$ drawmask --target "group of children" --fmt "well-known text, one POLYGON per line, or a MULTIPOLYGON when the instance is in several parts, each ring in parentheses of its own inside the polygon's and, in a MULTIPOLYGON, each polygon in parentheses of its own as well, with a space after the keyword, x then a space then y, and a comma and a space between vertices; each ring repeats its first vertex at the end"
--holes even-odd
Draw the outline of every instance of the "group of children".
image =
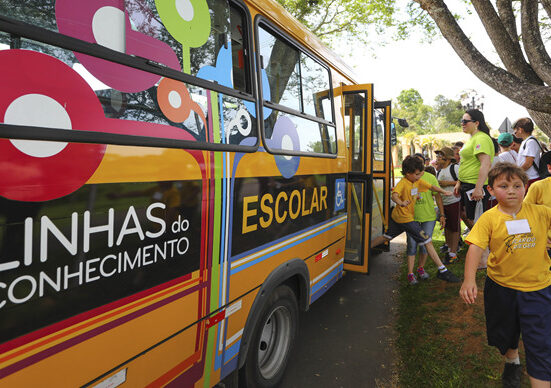
MULTIPOLYGON (((484 288, 484 304, 489 345, 496 346, 506 359, 502 377, 503 387, 520 387, 522 374, 518 353, 519 338, 521 333, 525 349, 527 370, 532 387, 551 387, 551 382, 551 194, 551 177, 533 182, 526 194, 526 189, 529 179, 525 171, 514 163, 499 161, 489 171, 487 191, 497 200, 497 205, 483 213, 474 225, 466 239, 469 246, 466 258, 464 280, 459 293, 462 299, 468 304, 474 303, 477 297, 476 272, 484 250, 488 247, 490 252, 487 262, 487 276, 484 288)), ((411 285, 417 283, 414 272, 415 252, 417 245, 423 247, 438 267, 437 277, 450 282, 460 281, 441 261, 432 244, 429 229, 434 227, 434 221, 424 228, 422 221, 416 223, 415 204, 423 193, 435 192, 443 196, 443 210, 437 201, 441 216, 440 221, 443 228, 450 213, 459 212, 451 190, 439 187, 428 175, 423 179, 424 168, 422 160, 414 156, 409 156, 404 159, 402 166, 403 179, 394 188, 391 198, 397 205, 393 210, 388 229, 383 236, 373 241, 373 245, 390 240, 405 231, 411 244, 408 248, 408 280, 411 285)), ((454 180, 450 172, 453 149, 439 150, 439 181, 454 180)), ((420 254, 417 276, 423 280, 429 277, 423 267, 426 257, 420 254)), ((448 240, 455 249, 455 237, 448 240)), ((430 205, 434 207, 431 196, 430 205)), ((551 163, 548 168, 551 174, 551 163)))

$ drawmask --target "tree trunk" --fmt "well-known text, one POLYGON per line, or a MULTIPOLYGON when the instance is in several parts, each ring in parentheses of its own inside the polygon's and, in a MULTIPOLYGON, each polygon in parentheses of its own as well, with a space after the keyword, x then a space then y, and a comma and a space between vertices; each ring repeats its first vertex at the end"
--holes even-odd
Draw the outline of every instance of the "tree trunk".
MULTIPOLYGON (((452 14, 443 0, 414 0, 425 10, 434 21, 442 34, 465 64, 478 78, 498 92, 526 108, 536 123, 547 135, 551 136, 551 90, 549 86, 543 85, 538 76, 548 69, 547 65, 545 48, 538 42, 539 33, 529 37, 533 56, 539 56, 541 66, 536 70, 532 64, 526 68, 524 58, 519 58, 516 41, 514 42, 515 29, 512 24, 511 11, 504 3, 508 0, 500 0, 498 6, 500 13, 505 18, 501 21, 489 0, 473 0, 477 11, 500 56, 510 68, 506 70, 491 63, 476 48, 460 27, 452 14), (509 60, 508 56, 518 59, 518 63, 509 60)), ((534 23, 533 15, 524 15, 524 26, 534 23)), ((536 0, 524 0, 530 3, 523 6, 524 12, 530 9, 529 5, 536 0)))
POLYGON ((542 112, 535 111, 528 109, 528 112, 531 117, 535 123, 539 128, 540 129, 551 138, 551 114, 542 112))

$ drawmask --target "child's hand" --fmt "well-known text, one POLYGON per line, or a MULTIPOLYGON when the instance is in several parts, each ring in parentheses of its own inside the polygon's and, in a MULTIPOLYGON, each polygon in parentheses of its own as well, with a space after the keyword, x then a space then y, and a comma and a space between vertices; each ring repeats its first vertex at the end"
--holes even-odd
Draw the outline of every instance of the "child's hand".
POLYGON ((459 292, 460 296, 464 300, 466 304, 470 304, 474 303, 477 296, 477 287, 476 282, 466 281, 464 281, 459 292))
POLYGON ((408 200, 404 200, 406 201, 402 201, 402 204, 401 202, 400 206, 405 207, 407 207, 410 203, 410 201, 408 200))

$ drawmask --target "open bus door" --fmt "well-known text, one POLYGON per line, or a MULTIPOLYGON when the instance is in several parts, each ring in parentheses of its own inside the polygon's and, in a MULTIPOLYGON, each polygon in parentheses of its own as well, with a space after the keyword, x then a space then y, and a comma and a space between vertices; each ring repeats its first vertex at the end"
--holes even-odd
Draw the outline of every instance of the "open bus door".
POLYGON ((344 269, 368 274, 369 253, 371 248, 371 240, 383 234, 389 212, 390 172, 390 125, 391 121, 390 102, 379 103, 373 101, 373 85, 369 84, 342 86, 343 112, 348 161, 347 200, 347 236, 344 263, 344 269))

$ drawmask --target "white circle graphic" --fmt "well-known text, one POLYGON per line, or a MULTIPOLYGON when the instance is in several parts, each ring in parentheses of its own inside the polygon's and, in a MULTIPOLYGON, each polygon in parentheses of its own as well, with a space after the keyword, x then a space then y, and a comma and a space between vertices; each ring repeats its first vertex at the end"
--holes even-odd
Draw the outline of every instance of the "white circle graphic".
POLYGON ((180 108, 182 101, 181 95, 176 91, 173 90, 169 92, 168 97, 169 102, 172 107, 176 109, 180 108))
MULTIPOLYGON (((28 94, 17 98, 7 107, 4 117, 4 123, 14 125, 42 127, 68 130, 72 130, 72 126, 70 118, 64 107, 55 100, 50 97, 39 94, 28 94)), ((11 143, 22 152, 30 156, 42 158, 55 155, 62 151, 67 145, 67 142, 42 141, 32 140, 20 140, 10 139, 11 143)))
MULTIPOLYGON (((293 142, 290 136, 288 135, 283 135, 281 143, 281 149, 287 151, 293 151, 293 142)), ((288 160, 292 159, 292 156, 286 156, 285 154, 284 158, 288 160)))
POLYGON ((194 14, 194 10, 190 0, 175 0, 175 4, 177 11, 181 18, 185 21, 189 21, 193 20, 194 14))
POLYGON ((92 24, 92 31, 95 39, 98 44, 119 52, 125 53, 125 13, 121 10, 112 6, 104 6, 96 11, 93 17, 92 24))

